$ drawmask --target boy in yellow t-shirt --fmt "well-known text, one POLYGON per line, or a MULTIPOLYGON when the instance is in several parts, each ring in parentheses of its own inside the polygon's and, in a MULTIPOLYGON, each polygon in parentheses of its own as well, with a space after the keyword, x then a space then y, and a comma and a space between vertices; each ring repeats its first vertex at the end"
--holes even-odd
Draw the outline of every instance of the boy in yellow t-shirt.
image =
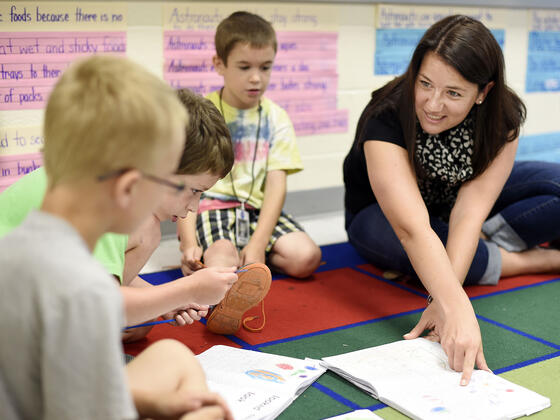
MULTIPOLYGON (((268 262, 271 267, 290 276, 301 278, 307 277, 318 267, 321 257, 320 249, 293 218, 282 211, 286 190, 286 175, 303 170, 293 127, 286 112, 263 95, 268 85, 277 47, 276 35, 270 23, 259 16, 248 12, 235 12, 219 24, 215 35, 216 55, 213 60, 216 70, 224 79, 224 87, 208 96, 222 113, 230 130, 235 154, 235 162, 232 171, 204 194, 200 205, 198 218, 189 215, 186 220, 178 224, 183 256, 182 268, 185 275, 199 268, 201 256, 206 266, 226 266, 268 262)), ((268 289, 265 273, 260 285, 256 280, 250 292, 242 292, 233 286, 222 303, 209 315, 207 326, 213 332, 232 334, 240 327, 242 313, 263 299, 268 289)))

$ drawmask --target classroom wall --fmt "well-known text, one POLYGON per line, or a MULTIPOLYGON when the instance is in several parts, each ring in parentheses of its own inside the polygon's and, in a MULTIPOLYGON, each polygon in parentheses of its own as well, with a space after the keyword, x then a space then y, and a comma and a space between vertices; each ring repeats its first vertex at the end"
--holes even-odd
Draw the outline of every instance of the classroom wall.
MULTIPOLYGON (((337 32, 336 89, 337 110, 347 110, 346 127, 342 132, 324 132, 312 135, 301 135, 298 139, 305 170, 288 178, 289 191, 304 199, 310 190, 329 192, 324 198, 327 202, 334 192, 342 189, 342 161, 352 141, 357 120, 372 91, 392 79, 394 75, 375 74, 374 62, 376 58, 376 37, 380 29, 403 30, 403 40, 409 40, 413 30, 425 28, 435 17, 453 13, 465 13, 479 16, 491 28, 503 34, 503 47, 509 84, 525 101, 528 111, 527 121, 523 129, 519 158, 535 158, 560 161, 560 80, 551 80, 545 92, 526 92, 527 81, 536 82, 527 73, 528 56, 541 47, 533 45, 529 51, 530 31, 546 32, 552 36, 539 42, 547 49, 546 58, 534 72, 538 75, 546 71, 560 76, 560 9, 461 8, 457 7, 363 3, 297 3, 247 2, 242 5, 252 11, 264 10, 267 14, 272 7, 276 12, 288 16, 297 10, 323 17, 326 30, 337 32)), ((238 3, 221 3, 209 1, 203 3, 183 2, 170 3, 143 1, 139 2, 115 2, 107 8, 117 8, 125 15, 124 24, 120 27, 108 27, 104 30, 124 30, 126 34, 126 55, 147 67, 156 74, 163 76, 164 34, 170 7, 191 8, 208 11, 208 17, 218 10, 223 12, 238 7, 238 3)), ((10 150, 2 147, 2 138, 14 137, 14 129, 19 129, 18 134, 35 138, 35 146, 40 147, 36 129, 41 125, 43 113, 41 109, 0 110, 0 161, 14 151, 12 140, 10 150)), ((19 2, 0 2, 0 38, 13 31, 38 30, 42 31, 81 30, 79 23, 69 28, 54 24, 37 27, 10 23, 7 15, 12 5, 32 9, 36 5, 66 8, 80 5, 97 9, 108 3, 98 2, 92 3, 72 2, 60 3, 19 2)), ((0 93, 6 88, 5 80, 0 79, 0 93)), ((83 30, 100 29, 84 25, 83 30)), ((23 152, 33 152, 28 146, 23 152)), ((302 30, 314 30, 311 26, 302 30)), ((0 50, 0 63, 3 57, 0 50)))

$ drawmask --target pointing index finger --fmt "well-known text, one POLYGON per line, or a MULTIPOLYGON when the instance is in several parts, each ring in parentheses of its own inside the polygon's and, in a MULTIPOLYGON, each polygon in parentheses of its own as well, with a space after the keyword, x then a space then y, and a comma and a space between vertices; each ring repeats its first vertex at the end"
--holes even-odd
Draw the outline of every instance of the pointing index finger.
POLYGON ((465 387, 470 381, 474 367, 476 354, 476 350, 472 349, 467 349, 463 363, 463 368, 460 385, 465 387))

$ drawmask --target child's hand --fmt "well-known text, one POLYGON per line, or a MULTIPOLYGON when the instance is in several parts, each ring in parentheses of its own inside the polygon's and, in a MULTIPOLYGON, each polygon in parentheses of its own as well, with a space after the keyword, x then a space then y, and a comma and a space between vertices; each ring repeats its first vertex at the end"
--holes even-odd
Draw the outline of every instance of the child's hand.
POLYGON ((265 263, 265 248, 256 244, 250 240, 248 244, 242 249, 240 253, 241 265, 242 266, 253 263, 265 263))
POLYGON ((216 267, 201 269, 184 279, 192 282, 192 294, 190 299, 202 305, 213 305, 219 303, 224 297, 227 292, 238 279, 236 272, 237 267, 216 267))
POLYGON ((208 305, 201 305, 193 303, 163 315, 163 319, 175 319, 175 322, 170 324, 178 326, 190 325, 195 321, 199 321, 201 318, 206 316, 209 308, 208 305))
POLYGON ((203 268, 200 262, 202 255, 202 248, 198 246, 193 246, 185 248, 182 252, 181 263, 181 268, 183 275, 187 276, 200 269, 203 268))

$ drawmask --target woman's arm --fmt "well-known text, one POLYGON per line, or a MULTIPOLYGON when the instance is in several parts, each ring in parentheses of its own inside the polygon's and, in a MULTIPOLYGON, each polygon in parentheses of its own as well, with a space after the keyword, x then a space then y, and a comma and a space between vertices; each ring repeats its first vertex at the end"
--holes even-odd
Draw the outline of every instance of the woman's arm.
POLYGON ((450 280, 456 277, 441 241, 430 225, 429 215, 418 188, 413 170, 409 162, 406 149, 390 143, 379 141, 367 141, 364 146, 370 184, 380 206, 404 248, 416 272, 428 291, 434 298, 440 300, 454 295, 447 290, 461 290, 456 286, 450 286, 450 280))
POLYGON ((487 369, 482 350, 480 331, 472 306, 457 278, 442 242, 430 226, 429 215, 418 188, 413 170, 405 149, 390 143, 379 141, 367 141, 364 146, 370 184, 380 206, 403 246, 418 276, 435 300, 424 313, 419 323, 406 338, 418 337, 425 329, 432 329, 439 336, 442 346, 448 357, 451 368, 463 372, 462 384, 468 383, 476 360, 479 367, 487 369))
POLYGON ((517 138, 514 142, 507 143, 485 171, 474 179, 466 183, 460 188, 456 202, 450 214, 448 239, 446 247, 450 262, 459 281, 463 283, 473 259, 481 232, 482 226, 493 206, 512 170, 518 143, 517 138))

